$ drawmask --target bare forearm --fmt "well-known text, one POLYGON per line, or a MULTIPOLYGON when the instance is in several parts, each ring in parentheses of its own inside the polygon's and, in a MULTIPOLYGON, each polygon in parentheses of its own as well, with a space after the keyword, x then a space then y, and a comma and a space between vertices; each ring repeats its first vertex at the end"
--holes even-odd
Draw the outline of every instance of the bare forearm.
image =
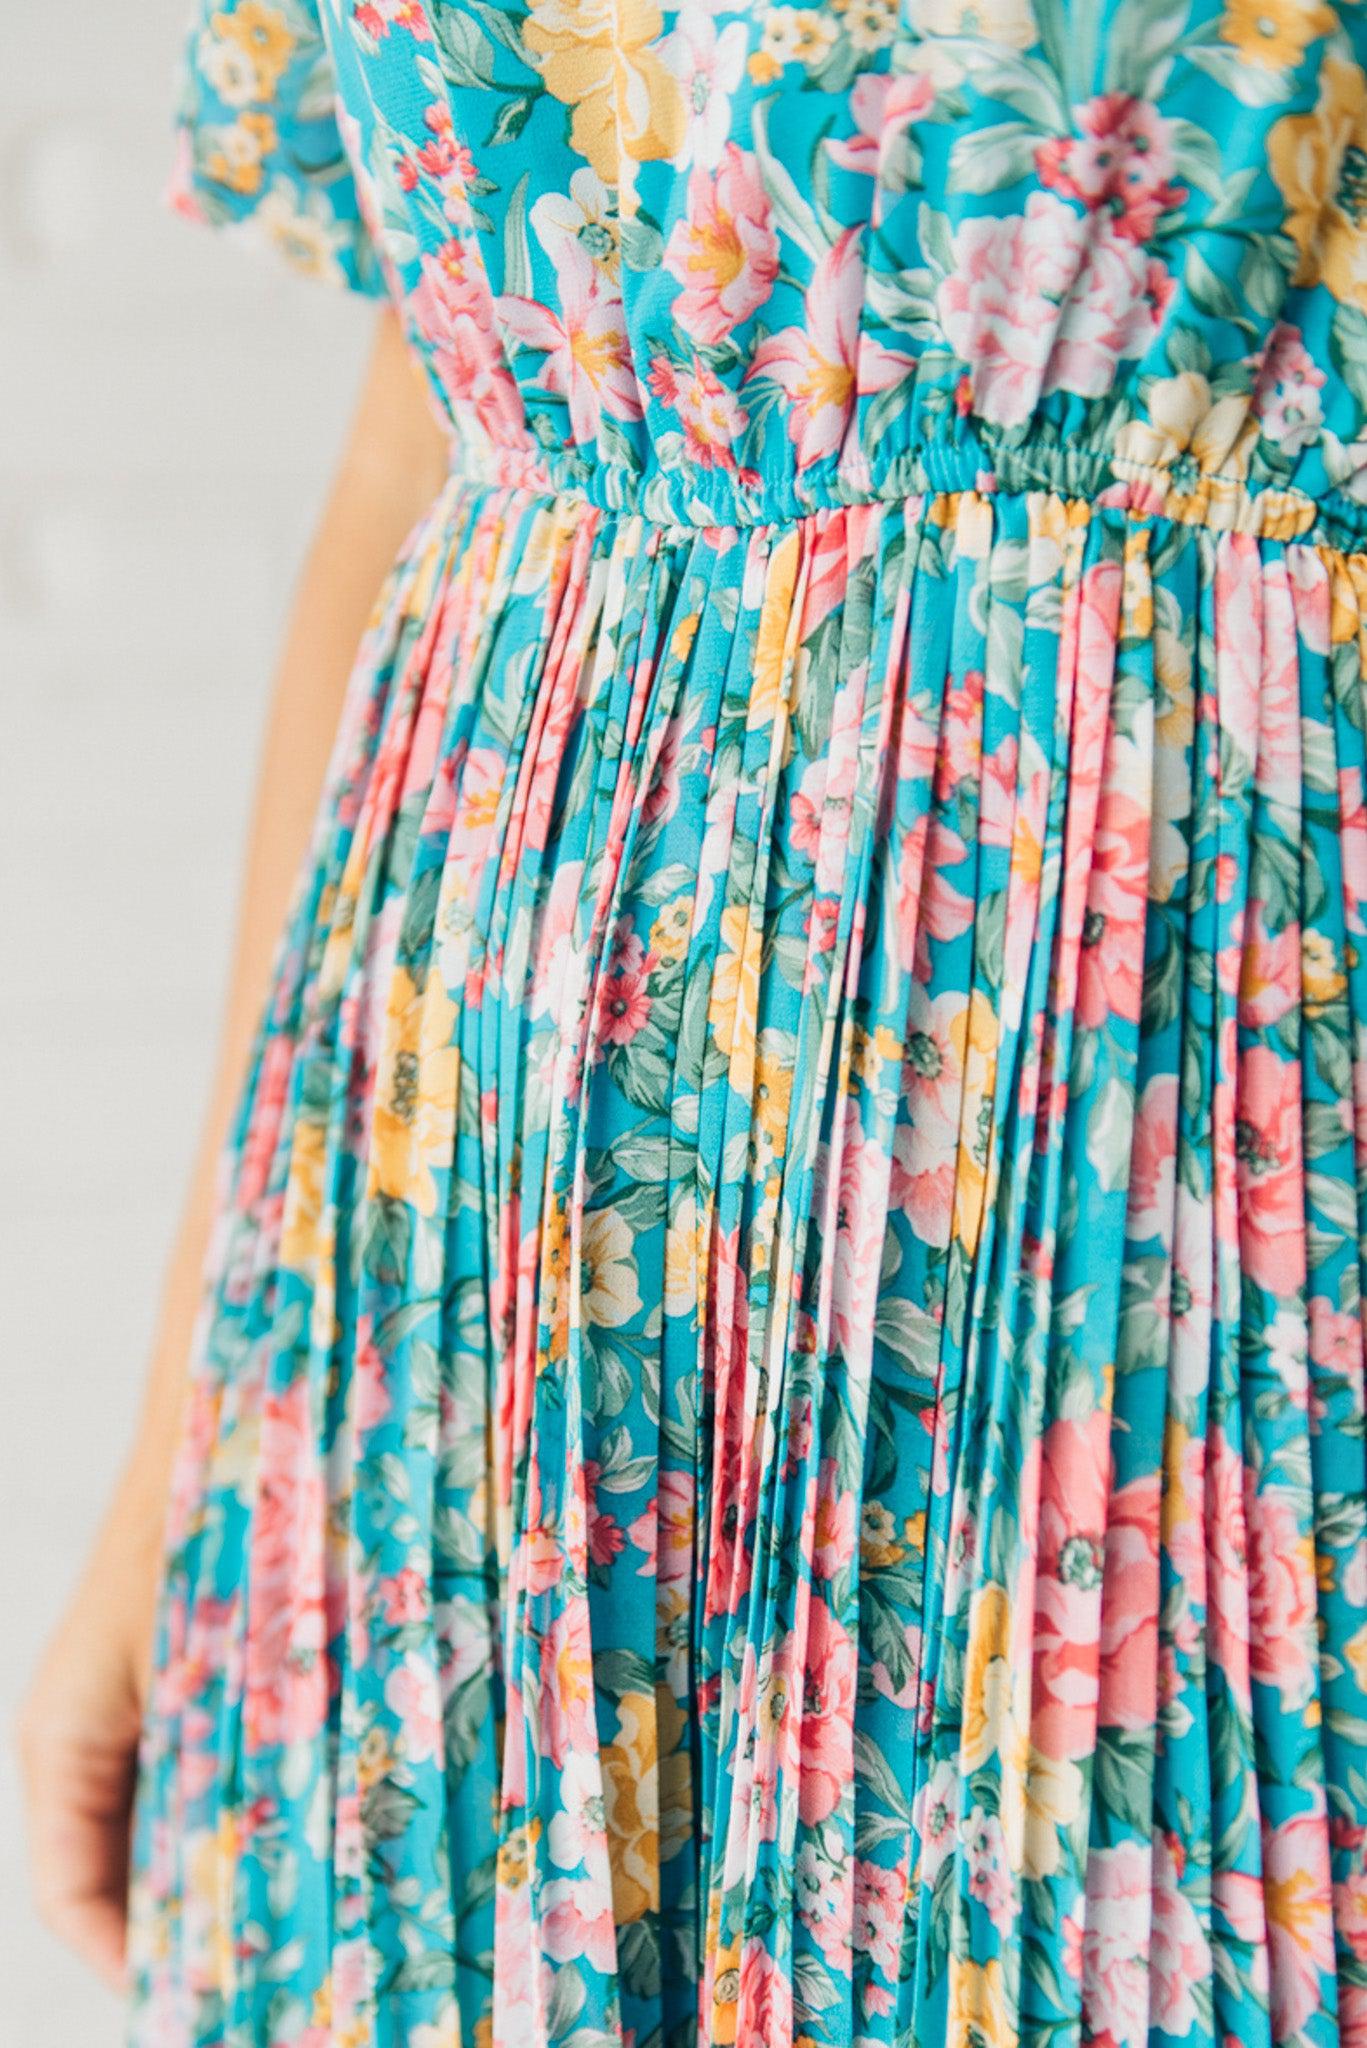
POLYGON ((354 654, 381 583, 403 538, 439 487, 445 468, 442 438, 405 354, 396 319, 383 314, 357 412, 326 506, 297 584, 263 737, 214 1080, 180 1228, 169 1260, 140 1426, 113 1512, 142 1527, 156 1520, 179 1424, 186 1365, 212 1211, 216 1163, 244 1072, 279 933, 307 844, 354 654))

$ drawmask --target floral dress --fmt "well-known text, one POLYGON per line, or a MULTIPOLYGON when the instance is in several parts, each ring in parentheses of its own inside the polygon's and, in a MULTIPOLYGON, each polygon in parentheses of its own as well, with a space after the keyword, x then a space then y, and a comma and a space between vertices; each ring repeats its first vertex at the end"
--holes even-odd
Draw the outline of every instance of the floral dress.
POLYGON ((397 309, 450 436, 450 475, 396 558, 365 630, 223 1165, 173 1501, 134 1824, 130 2037, 135 2048, 1338 2048, 1367 2043, 1367 1404, 1367 7, 1302 0, 902 0, 207 0, 190 30, 170 196, 180 210, 397 309))

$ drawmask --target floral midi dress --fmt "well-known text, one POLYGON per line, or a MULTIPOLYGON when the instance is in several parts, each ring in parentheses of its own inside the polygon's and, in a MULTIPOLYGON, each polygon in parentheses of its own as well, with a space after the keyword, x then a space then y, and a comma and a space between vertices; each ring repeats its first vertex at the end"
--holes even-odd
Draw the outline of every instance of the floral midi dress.
POLYGON ((1367 6, 1271 0, 207 0, 190 28, 169 197, 184 212, 397 309, 450 435, 450 476, 402 545, 366 627, 227 1148, 169 1525, 131 1868, 131 2040, 139 2048, 1320 2048, 1367 2043, 1367 1403, 1367 6))

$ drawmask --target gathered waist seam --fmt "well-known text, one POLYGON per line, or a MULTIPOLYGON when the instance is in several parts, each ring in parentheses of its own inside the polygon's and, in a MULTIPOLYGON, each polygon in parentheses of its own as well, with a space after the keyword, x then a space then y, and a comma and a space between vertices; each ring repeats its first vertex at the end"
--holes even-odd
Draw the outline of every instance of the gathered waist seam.
POLYGON ((1249 488, 1244 480, 1217 471, 1189 474, 1180 462, 1166 469, 1095 450, 1021 446, 991 453, 951 444, 921 448, 893 457, 875 477, 864 458, 844 470, 828 468, 751 486, 720 470, 697 475, 556 464, 530 448, 477 449, 456 440, 441 497, 495 491, 590 508, 609 518, 639 518, 651 526, 678 532, 781 527, 855 508, 895 505, 930 496, 1024 497, 1043 494, 1129 514, 1139 518, 1280 542, 1305 542, 1343 553, 1367 552, 1367 503, 1338 490, 1317 498, 1294 486, 1249 488))

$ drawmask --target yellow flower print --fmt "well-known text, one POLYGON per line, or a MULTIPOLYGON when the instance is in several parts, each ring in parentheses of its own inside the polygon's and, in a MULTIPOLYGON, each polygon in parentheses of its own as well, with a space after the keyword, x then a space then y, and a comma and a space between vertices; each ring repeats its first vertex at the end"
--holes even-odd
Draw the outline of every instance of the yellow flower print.
POLYGON ((219 36, 240 49, 253 66, 256 83, 256 97, 266 102, 274 95, 296 47, 296 38, 279 10, 259 0, 240 0, 240 4, 231 11, 220 11, 212 17, 212 27, 219 36))
POLYGON ((691 650, 700 620, 700 613, 693 611, 684 616, 674 628, 670 641, 671 658, 680 662, 686 661, 691 650))
POLYGON ((1002 43, 1021 52, 1030 48, 1038 41, 1038 27, 1030 0, 913 0, 911 15, 915 28, 924 36, 976 37, 987 42, 1002 43))
POLYGON ((1149 554, 1149 530, 1138 526, 1127 533, 1124 551, 1122 611, 1122 632, 1126 638, 1146 640, 1151 636, 1153 625, 1153 593, 1149 554))
POLYGON ((1288 71, 1298 66, 1311 42, 1332 32, 1337 24, 1335 15, 1316 0, 1229 0, 1219 28, 1222 39, 1235 47, 1243 60, 1265 70, 1288 71))
POLYGON ((960 1763, 965 1777, 982 1767, 999 1750, 1011 1727, 1010 1606, 1005 1589, 990 1581, 981 1588, 973 1601, 964 1674, 964 1700, 960 1763))
POLYGON ((357 1752, 357 1786, 363 1794, 383 1779, 392 1768, 394 1755, 385 1732, 381 1728, 371 1727, 361 1740, 357 1752))
POLYGON ((847 0, 845 25, 853 48, 871 54, 893 40, 897 32, 898 10, 891 0, 847 0))
POLYGON ((785 673, 789 622, 797 575, 799 544, 796 531, 792 529, 774 549, 769 560, 760 619, 753 652, 751 685, 747 698, 747 727, 755 731, 771 724, 778 714, 782 682, 785 673))
POLYGON ((531 1839, 528 1826, 524 1824, 511 1830, 500 1844, 497 1853, 497 1882, 500 1888, 507 1891, 515 1891, 527 1882, 531 1861, 531 1839))
POLYGON ((565 545, 566 531, 553 510, 544 507, 537 511, 529 523, 513 577, 513 590, 518 596, 536 593, 548 588, 565 545))
POLYGON ((791 1103, 795 1049, 791 1034, 768 1029, 761 1035, 754 1084, 754 1111, 758 1129, 769 1151, 777 1152, 786 1146, 791 1103))
POLYGON ((543 1372, 551 1361, 566 1356, 568 1333, 568 1291, 565 1284, 569 1265, 570 1245, 569 1218, 566 1204, 562 1196, 554 1204, 547 1218, 542 1243, 539 1289, 550 1330, 549 1348, 538 1352, 537 1372, 543 1372))
POLYGON ((299 206, 286 189, 276 189, 267 194, 257 207, 255 217, 258 230, 273 244, 297 272, 327 281, 340 274, 337 250, 344 237, 329 210, 319 201, 311 206, 299 206))
POLYGON ((583 1270, 580 1298, 586 1321, 597 1326, 621 1327, 642 1307, 639 1290, 634 1235, 624 1218, 614 1209, 593 1210, 584 1217, 582 1240, 583 1270))
POLYGON ((903 1545, 898 1539, 897 1525, 891 1513, 882 1502, 870 1501, 864 1505, 861 1516, 860 1541, 861 1562, 866 1569, 886 1568, 900 1563, 905 1553, 903 1545))
POLYGON ((899 1068, 906 1053, 902 1039, 886 1025, 879 1024, 871 1034, 861 1025, 856 1025, 852 1065, 854 1073, 865 1087, 876 1088, 888 1067, 899 1068))
POLYGON ((695 1203, 691 1193, 681 1201, 668 1226, 665 1247, 664 1306, 666 1315, 689 1317, 696 1311, 699 1279, 696 1269, 697 1247, 697 1223, 695 1203))
POLYGON ((948 2039, 955 2044, 972 2044, 972 2048, 1016 2048, 1018 2033, 1009 2015, 1003 1966, 997 1958, 981 1964, 951 1953, 949 1960, 949 1990, 948 2039))
POLYGON ((213 1981, 225 1990, 233 1980, 235 1953, 234 1897, 240 1848, 235 1813, 231 1806, 222 1807, 216 1827, 190 1833, 186 1843, 186 1857, 194 1898, 209 1905, 208 1926, 200 1926, 201 1955, 212 1959, 213 1981))
POLYGON ((321 1120, 297 1118, 292 1136, 287 1188, 284 1205, 280 1249, 280 1264, 299 1272, 312 1273, 319 1258, 326 1157, 326 1129, 321 1120))
POLYGON ((658 1764, 655 1696, 629 1692, 618 1701, 619 1737, 602 1751, 604 1813, 611 1870, 614 1911, 618 1924, 630 1924, 659 1909, 658 1764))
POLYGON ((714 974, 709 1000, 708 1019, 719 1049, 729 1058, 733 1078, 740 1079, 756 1036, 760 972, 760 934, 751 927, 745 904, 730 905, 721 917, 721 951, 714 974))
POLYGON ((691 896, 683 895, 661 909, 653 922, 649 937, 649 948, 663 962, 677 962, 685 956, 692 923, 694 904, 691 896))
POLYGON ((1269 168, 1287 209, 1283 227, 1300 251, 1292 282, 1298 285, 1324 284, 1335 298, 1367 310, 1367 238, 1363 227, 1367 195, 1360 167, 1367 144, 1367 83, 1358 65, 1331 55, 1322 68, 1318 104, 1310 114, 1285 116, 1271 128, 1267 148, 1269 168))
POLYGON ((1343 1653, 1359 1688, 1367 1692, 1367 1624, 1363 1624, 1343 1646, 1343 1653))
POLYGON ((740 1984, 741 1939, 737 1936, 723 1948, 717 1951, 713 1990, 713 2010, 711 2038, 718 2048, 734 2048, 737 2038, 738 2005, 740 1984))
MULTIPOLYGON (((1018 1866, 1026 1880, 1037 1881, 1056 1875, 1063 1864, 1064 1839, 1082 1811, 1083 1777, 1078 1765, 1069 1758, 1052 1758, 1029 1744, 1022 1733, 1019 1745, 1020 1761, 1003 1772, 1004 1831, 1013 1868, 1018 1866)), ((1022 1727, 1029 1706, 1022 1702, 1022 1727)))
POLYGON ((1351 560, 1338 557, 1330 565, 1331 605, 1330 636, 1332 645, 1342 645, 1356 642, 1359 638, 1361 617, 1357 584, 1351 569, 1351 560))
POLYGON ((572 144, 608 187, 622 183, 623 160, 656 160, 677 155, 684 137, 685 113, 679 81, 667 69, 658 44, 663 25, 660 10, 648 0, 534 0, 522 30, 526 46, 537 61, 548 92, 572 110, 572 144))
POLYGON ((1302 934, 1302 985, 1308 1011, 1313 1015, 1341 998, 1346 987, 1346 979, 1340 968, 1335 945, 1327 934, 1308 928, 1302 934))
POLYGON ((212 182, 244 196, 253 196, 261 190, 264 173, 264 161, 276 147, 278 137, 274 121, 267 112, 243 113, 232 125, 207 128, 204 133, 204 174, 212 182))
POLYGON ((950 1037, 964 1080, 963 1124, 969 1142, 960 1150, 953 1225, 954 1234, 969 1252, 976 1246, 986 1193, 986 1168, 996 1068, 998 1021, 987 993, 975 989, 950 1026, 950 1037))
POLYGON ((1185 456, 1192 458, 1203 476, 1243 479, 1258 435, 1257 423, 1251 417, 1248 395, 1232 394, 1216 399, 1206 378, 1201 373, 1188 371, 1155 381, 1147 395, 1147 420, 1131 420, 1116 437, 1117 457, 1144 467, 1166 469, 1185 456))
POLYGON ((776 6, 768 9, 764 21, 761 48, 778 69, 791 62, 800 62, 810 67, 819 63, 831 49, 838 35, 837 24, 828 16, 814 9, 776 6))
POLYGON ((450 1165, 461 1062, 459 1051, 450 1041, 457 1013, 438 976, 430 972, 420 988, 405 968, 395 969, 390 989, 382 1050, 377 1069, 368 1192, 406 1201, 423 1216, 433 1216, 438 1204, 433 1168, 450 1165))

